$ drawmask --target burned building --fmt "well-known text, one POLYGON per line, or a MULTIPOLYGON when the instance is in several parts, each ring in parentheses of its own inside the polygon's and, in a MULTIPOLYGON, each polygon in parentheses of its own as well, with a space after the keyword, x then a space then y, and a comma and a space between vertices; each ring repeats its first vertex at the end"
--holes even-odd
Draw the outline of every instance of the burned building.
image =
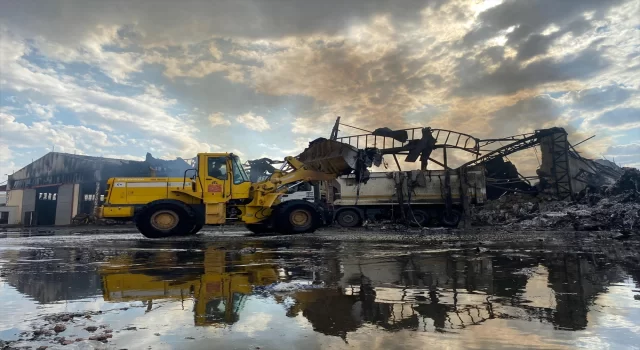
POLYGON ((9 176, 7 183, 7 208, 11 208, 17 217, 10 222, 27 226, 44 225, 69 225, 74 217, 80 213, 91 214, 104 199, 103 195, 107 180, 112 177, 180 176, 190 165, 182 159, 167 161, 153 158, 149 153, 145 161, 136 161, 79 155, 55 152, 50 152, 9 176))

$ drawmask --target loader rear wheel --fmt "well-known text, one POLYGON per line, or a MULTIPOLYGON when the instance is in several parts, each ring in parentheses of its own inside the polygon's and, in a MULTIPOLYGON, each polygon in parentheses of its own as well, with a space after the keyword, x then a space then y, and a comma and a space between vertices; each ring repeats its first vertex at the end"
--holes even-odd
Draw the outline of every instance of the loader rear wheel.
POLYGON ((321 225, 321 213, 315 204, 302 200, 292 200, 283 203, 278 206, 275 211, 275 231, 282 234, 293 234, 313 232, 321 225))
POLYGON ((136 216, 136 225, 139 231, 147 238, 160 238, 190 234, 196 227, 194 219, 186 207, 171 203, 157 203, 143 208, 136 216))
POLYGON ((340 226, 347 228, 355 227, 360 225, 362 221, 358 211, 351 209, 344 209, 339 212, 336 216, 336 220, 340 226))

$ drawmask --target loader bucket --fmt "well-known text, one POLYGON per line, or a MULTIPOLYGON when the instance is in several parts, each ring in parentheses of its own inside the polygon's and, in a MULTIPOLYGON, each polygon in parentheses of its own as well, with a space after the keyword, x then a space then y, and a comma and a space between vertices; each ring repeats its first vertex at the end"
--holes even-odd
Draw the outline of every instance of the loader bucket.
POLYGON ((311 142, 307 148, 297 157, 308 169, 321 172, 338 175, 337 176, 349 174, 353 171, 369 167, 373 164, 380 165, 381 157, 377 151, 365 150, 360 150, 350 145, 342 143, 337 141, 320 138, 311 142))

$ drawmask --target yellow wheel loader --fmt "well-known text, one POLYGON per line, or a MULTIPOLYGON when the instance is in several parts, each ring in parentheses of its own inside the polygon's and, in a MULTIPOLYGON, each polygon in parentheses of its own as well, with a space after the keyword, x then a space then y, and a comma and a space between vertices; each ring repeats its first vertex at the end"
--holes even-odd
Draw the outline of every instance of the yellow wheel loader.
POLYGON ((314 232, 325 220, 324 210, 319 204, 303 200, 280 201, 280 197, 286 192, 288 187, 301 182, 332 180, 336 177, 354 172, 360 182, 368 175, 367 167, 380 164, 381 156, 376 149, 359 150, 351 146, 331 140, 319 139, 310 143, 309 147, 296 157, 287 157, 280 170, 276 170, 264 181, 252 183, 244 170, 240 159, 232 153, 198 153, 195 168, 185 171, 183 178, 112 178, 108 180, 104 204, 100 209, 100 217, 112 219, 133 220, 141 233, 148 238, 159 238, 195 234, 205 225, 220 225, 230 221, 242 221, 251 232, 258 233, 274 232, 284 234, 314 232))

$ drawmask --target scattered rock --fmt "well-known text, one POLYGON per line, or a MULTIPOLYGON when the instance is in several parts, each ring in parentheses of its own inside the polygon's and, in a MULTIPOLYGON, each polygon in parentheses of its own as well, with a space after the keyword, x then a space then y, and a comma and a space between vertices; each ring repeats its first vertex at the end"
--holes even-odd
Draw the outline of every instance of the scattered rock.
POLYGON ((56 333, 58 333, 62 332, 66 330, 66 326, 62 324, 56 324, 53 329, 56 333))
POLYGON ((76 338, 75 340, 76 342, 80 342, 84 340, 83 338, 76 338))
POLYGON ((136 331, 137 329, 137 327, 132 326, 130 327, 125 328, 122 330, 132 331, 136 331))
POLYGON ((47 346, 41 346, 36 349, 37 350, 45 350, 49 347, 47 346))
POLYGON ((89 326, 85 328, 86 331, 90 332, 94 332, 99 328, 95 326, 89 326))
POLYGON ((105 343, 109 341, 107 340, 113 336, 110 334, 99 334, 101 335, 96 335, 89 337, 89 340, 94 340, 99 341, 105 343))
POLYGON ((114 331, 111 329, 105 329, 104 332, 107 333, 111 333, 114 331))
POLYGON ((161 336, 161 334, 160 333, 156 333, 153 335, 157 336, 161 336))
POLYGON ((34 337, 38 337, 42 335, 46 335, 49 331, 42 328, 41 329, 37 329, 33 331, 33 335, 34 337))
POLYGON ((640 302, 640 295, 634 295, 634 299, 637 300, 639 300, 640 302))
POLYGON ((66 340, 60 343, 63 345, 70 345, 74 343, 74 341, 72 340, 66 340))
POLYGON ((185 337, 185 339, 190 340, 195 340, 195 338, 193 337, 185 337))

